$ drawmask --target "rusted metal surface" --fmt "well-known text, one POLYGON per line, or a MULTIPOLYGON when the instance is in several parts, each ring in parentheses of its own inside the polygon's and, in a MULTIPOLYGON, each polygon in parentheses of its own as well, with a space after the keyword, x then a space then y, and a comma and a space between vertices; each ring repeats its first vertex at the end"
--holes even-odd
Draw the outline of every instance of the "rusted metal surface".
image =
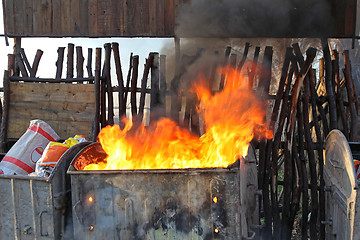
POLYGON ((326 225, 325 229, 326 233, 325 239, 330 240, 353 239, 353 232, 359 230, 354 228, 355 208, 357 189, 358 185, 355 179, 355 172, 352 154, 348 142, 342 133, 338 130, 332 130, 327 137, 325 143, 325 153, 324 176, 326 195, 326 208, 325 215, 326 219, 321 223, 326 225))
MULTIPOLYGON (((62 239, 65 234, 65 229, 68 221, 67 217, 71 217, 71 210, 68 206, 71 204, 70 195, 70 177, 66 175, 66 171, 71 161, 78 152, 90 143, 86 142, 77 144, 65 152, 59 161, 51 175, 47 178, 36 177, 32 176, 8 175, 0 175, 0 239, 38 239, 42 240, 53 239, 62 239)), ((67 232, 71 234, 68 239, 72 238, 72 229, 67 232)))
POLYGON ((4 0, 5 24, 6 34, 11 37, 32 37, 36 36, 67 37, 174 37, 175 33, 179 37, 338 37, 355 37, 356 11, 356 0, 296 1, 282 1, 278 0, 266 1, 236 1, 170 0, 82 0, 78 1, 64 0, 30 0, 26 1, 14 0, 4 0))
MULTIPOLYGON (((252 148, 247 158, 241 160, 237 167, 230 168, 194 169, 132 170, 92 171, 77 171, 72 165, 82 153, 75 158, 68 171, 72 180, 72 195, 74 234, 74 239, 231 239, 255 239, 256 233, 250 229, 250 225, 258 224, 257 211, 257 202, 254 194, 257 189, 257 175, 254 152, 252 148)), ((90 150, 87 154, 96 158, 90 150)), ((95 145, 90 145, 84 152, 95 145)))

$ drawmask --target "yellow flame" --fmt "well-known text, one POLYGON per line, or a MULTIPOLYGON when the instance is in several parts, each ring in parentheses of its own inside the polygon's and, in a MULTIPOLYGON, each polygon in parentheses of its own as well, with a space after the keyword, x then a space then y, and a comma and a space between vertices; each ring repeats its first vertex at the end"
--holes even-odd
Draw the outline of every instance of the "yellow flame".
POLYGON ((217 203, 218 201, 217 197, 214 197, 213 200, 214 203, 217 203))
POLYGON ((88 199, 89 202, 93 202, 93 198, 90 196, 88 199))
POLYGON ((233 163, 238 159, 247 155, 249 145, 254 136, 270 138, 273 133, 266 128, 265 117, 265 106, 249 88, 246 80, 233 69, 222 69, 226 77, 227 81, 224 89, 216 94, 212 94, 203 76, 199 76, 199 81, 193 86, 192 90, 197 96, 200 103, 197 110, 204 120, 206 131, 200 138, 179 126, 173 121, 167 118, 163 118, 147 127, 143 125, 135 127, 130 120, 124 118, 125 126, 122 130, 118 125, 104 127, 99 134, 99 140, 104 150, 108 155, 106 161, 96 164, 88 164, 83 170, 140 169, 159 169, 192 168, 225 167, 233 163))

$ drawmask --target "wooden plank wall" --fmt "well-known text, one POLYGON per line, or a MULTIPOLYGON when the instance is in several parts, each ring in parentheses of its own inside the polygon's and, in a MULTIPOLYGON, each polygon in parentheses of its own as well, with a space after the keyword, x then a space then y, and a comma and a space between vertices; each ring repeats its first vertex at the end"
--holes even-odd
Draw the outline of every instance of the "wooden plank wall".
POLYGON ((7 34, 14 37, 18 36, 23 37, 30 36, 79 37, 105 37, 109 36, 130 37, 142 36, 157 37, 173 37, 174 33, 175 23, 180 5, 189 0, 75 0, 5 0, 6 20, 6 24, 7 34))
POLYGON ((80 134, 85 136, 89 139, 91 136, 91 132, 95 110, 95 97, 93 84, 75 84, 53 83, 49 84, 43 83, 28 83, 10 82, 10 100, 9 117, 8 138, 19 138, 25 132, 28 127, 30 120, 36 119, 40 119, 48 123, 62 139, 66 139, 75 135, 80 134))

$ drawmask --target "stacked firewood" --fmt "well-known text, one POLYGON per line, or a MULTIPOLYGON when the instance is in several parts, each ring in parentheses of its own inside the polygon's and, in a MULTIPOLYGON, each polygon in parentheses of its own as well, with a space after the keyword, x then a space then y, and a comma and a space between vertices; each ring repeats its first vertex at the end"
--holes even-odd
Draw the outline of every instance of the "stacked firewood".
MULTIPOLYGON (((344 59, 343 78, 340 77, 339 55, 336 50, 330 51, 327 42, 322 42, 323 57, 319 60, 319 73, 320 79, 317 79, 316 69, 312 69, 315 60, 320 51, 311 47, 307 49, 305 59, 298 43, 287 48, 275 96, 267 95, 272 103, 272 110, 268 120, 269 126, 274 132, 273 139, 255 141, 259 152, 259 186, 262 190, 261 205, 261 212, 264 222, 261 233, 263 239, 291 239, 293 227, 301 229, 301 239, 325 239, 325 225, 320 222, 325 222, 325 202, 323 172, 324 157, 323 152, 324 140, 331 129, 340 129, 349 141, 357 141, 357 125, 358 101, 351 73, 351 68, 348 51, 343 52, 344 59), (324 94, 319 95, 322 85, 324 94), (302 216, 297 216, 300 211, 302 216), (299 225, 294 226, 294 221, 299 225)), ((271 60, 272 52, 271 47, 266 47, 264 53, 264 59, 261 69, 258 88, 268 94, 270 78, 268 73, 271 68, 271 60)), ((246 44, 244 54, 245 58, 248 51, 248 46, 246 44)), ((252 85, 253 76, 249 73, 249 81, 252 85)), ((259 49, 257 48, 254 55, 256 61, 259 49)))

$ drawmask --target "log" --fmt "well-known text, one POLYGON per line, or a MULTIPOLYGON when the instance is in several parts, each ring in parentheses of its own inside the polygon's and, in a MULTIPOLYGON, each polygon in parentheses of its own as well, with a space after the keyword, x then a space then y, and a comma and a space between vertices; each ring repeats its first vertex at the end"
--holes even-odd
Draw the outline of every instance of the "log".
MULTIPOLYGON (((306 51, 307 56, 306 60, 301 68, 299 73, 296 78, 295 84, 294 84, 291 102, 290 116, 289 121, 287 132, 288 133, 292 134, 292 129, 294 126, 295 117, 297 105, 298 98, 304 79, 308 72, 315 57, 316 53, 316 49, 314 48, 310 48, 306 51)), ((291 141, 292 138, 287 139, 291 142, 292 140, 291 141)))
POLYGON ((9 75, 10 76, 14 75, 15 71, 15 55, 13 54, 8 54, 8 66, 7 70, 9 75))
MULTIPOLYGON (((316 112, 317 107, 316 103, 317 95, 315 88, 316 76, 316 70, 314 69, 309 72, 309 81, 305 81, 305 85, 307 82, 309 86, 305 86, 305 88, 309 88, 310 94, 310 99, 313 118, 317 142, 317 151, 319 174, 319 180, 320 184, 319 189, 319 206, 320 222, 325 221, 325 194, 324 190, 325 184, 323 176, 323 167, 324 163, 323 148, 324 143, 323 142, 323 137, 320 126, 317 120, 317 110, 316 112)), ((325 240, 325 225, 321 223, 320 228, 320 239, 325 240)))
POLYGON ((271 79, 272 59, 273 51, 272 47, 266 45, 264 53, 264 57, 261 70, 261 75, 259 80, 259 84, 257 89, 262 92, 262 96, 267 98, 267 97, 269 94, 271 79))
POLYGON ((92 53, 93 49, 92 48, 88 48, 88 56, 86 68, 87 69, 88 77, 93 77, 92 66, 92 53))
POLYGON ((244 67, 245 62, 247 58, 248 52, 250 47, 250 43, 248 42, 246 42, 245 45, 243 54, 242 58, 239 63, 237 69, 237 70, 240 75, 243 65, 244 67))
POLYGON ((29 62, 25 53, 25 50, 22 48, 21 47, 20 53, 26 68, 27 68, 27 70, 30 74, 30 76, 33 75, 32 67, 31 67, 29 62))
POLYGON ((24 63, 20 53, 16 53, 15 55, 15 59, 18 67, 22 76, 24 77, 28 77, 29 76, 24 63))
POLYGON ((96 48, 95 65, 95 75, 94 88, 95 94, 95 113, 93 126, 92 141, 96 141, 99 133, 100 121, 100 107, 101 109, 100 100, 100 83, 101 63, 101 48, 96 48))
POLYGON ((124 97, 125 93, 123 76, 121 63, 120 58, 119 48, 119 44, 113 41, 112 46, 114 56, 116 72, 119 89, 118 99, 119 101, 119 124, 124 117, 126 117, 126 101, 124 97))
POLYGON ((66 78, 73 78, 74 74, 73 75, 74 68, 73 70, 74 62, 73 64, 74 58, 74 44, 70 43, 68 45, 67 62, 67 69, 66 78))
POLYGON ((248 75, 248 83, 249 89, 253 89, 255 73, 256 73, 258 59, 260 51, 260 47, 256 47, 255 50, 253 61, 251 67, 251 69, 248 75))
POLYGON ((160 101, 163 106, 164 106, 164 111, 166 108, 166 93, 167 89, 166 76, 166 55, 160 55, 160 81, 159 79, 160 85, 160 101))
POLYGON ((111 45, 110 43, 106 43, 104 44, 105 52, 105 56, 103 74, 105 81, 106 90, 107 94, 107 98, 108 106, 107 105, 108 116, 107 121, 109 125, 113 125, 114 123, 114 110, 113 97, 111 79, 111 66, 110 68, 111 62, 110 63, 111 57, 111 45))
MULTIPOLYGON (((278 128, 276 131, 274 138, 274 144, 272 150, 272 168, 274 168, 276 172, 276 179, 273 179, 273 188, 272 192, 275 204, 279 205, 277 197, 277 193, 278 187, 275 181, 277 180, 278 162, 278 153, 281 140, 284 131, 285 123, 285 119, 288 118, 287 124, 291 124, 289 122, 290 114, 291 114, 288 102, 289 102, 289 92, 290 92, 293 75, 297 67, 297 66, 292 63, 287 80, 285 92, 283 98, 283 102, 279 118, 278 128)), ((288 231, 288 227, 290 207, 290 193, 292 185, 291 162, 291 147, 290 149, 291 144, 288 143, 290 134, 286 131, 286 138, 287 144, 284 148, 284 187, 283 185, 284 192, 284 196, 281 223, 279 213, 278 211, 276 216, 278 223, 278 229, 276 233, 276 238, 281 239, 286 235, 288 231)))
POLYGON ((337 50, 333 50, 333 52, 334 60, 332 60, 332 64, 334 76, 335 89, 336 103, 337 109, 341 119, 343 130, 344 136, 348 139, 349 139, 349 135, 348 122, 346 115, 346 109, 345 111, 344 101, 342 96, 340 75, 339 64, 339 54, 337 50))
MULTIPOLYGON (((313 142, 311 136, 311 132, 309 122, 309 101, 310 93, 308 85, 310 83, 305 83, 304 93, 303 100, 303 110, 304 132, 305 140, 307 148, 307 152, 309 161, 310 176, 311 192, 311 207, 310 230, 310 239, 313 240, 317 239, 317 231, 318 227, 317 222, 319 208, 318 201, 318 194, 317 173, 313 142)), ((309 81, 309 77, 304 79, 305 82, 309 81)))
POLYGON ((63 63, 65 47, 59 47, 57 51, 58 53, 58 58, 56 62, 56 66, 57 70, 56 69, 56 74, 55 78, 57 79, 61 79, 63 68, 63 63))
POLYGON ((34 60, 32 66, 32 72, 30 73, 30 77, 35 77, 38 69, 39 63, 43 54, 43 51, 39 49, 38 49, 34 58, 34 60))
POLYGON ((209 78, 209 86, 211 91, 213 90, 216 77, 217 71, 218 71, 219 59, 219 52, 217 51, 214 52, 214 57, 212 61, 213 61, 212 63, 211 70, 209 78))
MULTIPOLYGON (((231 50, 231 46, 228 46, 225 51, 225 57, 224 55, 223 65, 222 67, 224 68, 228 66, 229 58, 231 50)), ((219 89, 220 91, 224 88, 225 84, 225 77, 226 77, 224 73, 221 74, 219 89)))
POLYGON ((337 122, 336 104, 335 99, 333 81, 333 71, 331 62, 331 58, 329 48, 327 41, 328 40, 322 40, 323 50, 325 65, 325 82, 327 98, 329 105, 330 125, 330 129, 328 130, 336 129, 338 125, 337 122))
POLYGON ((302 108, 302 101, 298 101, 298 110, 297 114, 298 128, 298 138, 299 148, 298 152, 301 165, 302 179, 302 197, 301 201, 302 205, 301 204, 302 213, 301 232, 302 240, 308 240, 308 224, 309 204, 309 200, 308 191, 309 193, 308 174, 306 160, 305 156, 305 152, 304 129, 303 117, 302 108))
POLYGON ((10 96, 10 86, 9 75, 9 71, 5 70, 4 72, 3 87, 4 91, 4 95, 3 104, 4 104, 2 117, 1 119, 1 123, 0 142, 0 150, 3 154, 4 153, 8 151, 7 144, 7 136, 8 122, 9 116, 10 96))
POLYGON ((347 92, 349 106, 351 121, 349 139, 349 141, 354 142, 358 141, 357 140, 357 124, 358 126, 357 119, 357 111, 355 101, 354 92, 351 73, 351 65, 349 56, 349 52, 350 51, 346 50, 343 52, 344 60, 344 67, 343 71, 345 78, 345 84, 347 92))
MULTIPOLYGON (((267 168, 271 179, 271 198, 273 206, 278 206, 278 200, 276 194, 277 190, 277 186, 276 182, 277 178, 277 149, 273 149, 273 157, 276 155, 276 160, 273 158, 273 161, 270 161, 274 138, 267 141, 267 145, 266 156, 265 161, 260 161, 259 157, 259 186, 263 186, 263 177, 265 172, 265 168, 267 168)), ((289 66, 290 62, 290 58, 292 54, 292 48, 287 48, 283 65, 280 79, 279 81, 279 85, 272 113, 270 120, 269 129, 273 131, 275 130, 275 124, 278 117, 278 113, 281 101, 283 96, 285 83, 288 75, 289 66)), ((277 209, 274 209, 273 216, 274 221, 274 225, 279 226, 279 215, 277 209)), ((291 86, 291 80, 289 84, 291 86)), ((268 179, 267 174, 265 175, 268 179)), ((290 88, 288 86, 288 91, 290 88)), ((284 106, 288 104, 283 104, 284 106)))
POLYGON ((148 75, 150 71, 150 69, 154 60, 154 56, 153 54, 149 54, 148 59, 146 59, 146 63, 145 65, 143 74, 141 82, 141 89, 139 106, 138 115, 138 120, 141 121, 143 120, 144 110, 146 94, 146 89, 148 77, 148 75))
POLYGON ((133 53, 130 54, 129 67, 127 77, 126 85, 125 89, 125 93, 124 97, 126 103, 127 101, 127 97, 130 87, 131 75, 133 67, 133 53))
POLYGON ((83 69, 84 59, 83 55, 82 48, 81 46, 77 46, 76 49, 76 61, 77 59, 76 64, 77 78, 83 78, 84 74, 83 73, 83 69))
POLYGON ((137 55, 133 56, 133 72, 131 80, 131 95, 130 97, 131 109, 133 123, 136 119, 137 115, 136 96, 136 90, 138 74, 139 57, 140 56, 137 55))
POLYGON ((153 59, 153 61, 151 65, 151 95, 150 108, 153 109, 159 106, 160 102, 160 94, 159 90, 160 86, 160 81, 159 76, 160 78, 159 68, 160 62, 159 53, 155 52, 153 52, 149 54, 151 55, 153 59))

